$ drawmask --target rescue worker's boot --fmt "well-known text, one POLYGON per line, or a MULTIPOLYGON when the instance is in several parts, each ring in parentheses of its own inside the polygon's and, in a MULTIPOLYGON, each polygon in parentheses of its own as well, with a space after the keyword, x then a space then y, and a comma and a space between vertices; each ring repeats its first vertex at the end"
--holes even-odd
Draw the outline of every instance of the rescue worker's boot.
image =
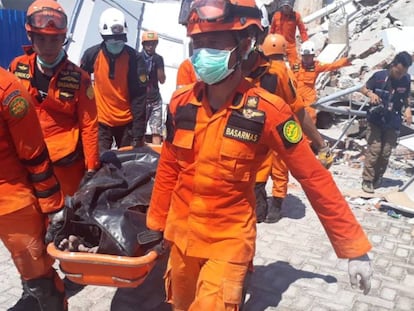
POLYGON ((275 223, 279 221, 282 218, 281 213, 281 208, 283 200, 283 198, 277 197, 272 197, 272 202, 268 209, 267 215, 264 221, 266 223, 275 223))
POLYGON ((369 193, 373 193, 375 192, 374 189, 373 182, 365 180, 362 183, 362 190, 365 192, 369 193))
POLYGON ((22 280, 23 292, 21 297, 14 306, 8 309, 7 311, 41 311, 40 306, 37 300, 37 299, 30 295, 27 285, 26 281, 22 280))
POLYGON ((256 206, 256 213, 257 223, 260 223, 264 221, 266 217, 268 209, 267 199, 267 195, 265 187, 266 183, 264 182, 257 182, 255 185, 256 206))
POLYGON ((40 306, 40 311, 67 311, 67 304, 63 293, 58 291, 54 282, 53 278, 40 278, 27 281, 27 287, 30 295, 36 298, 40 306))

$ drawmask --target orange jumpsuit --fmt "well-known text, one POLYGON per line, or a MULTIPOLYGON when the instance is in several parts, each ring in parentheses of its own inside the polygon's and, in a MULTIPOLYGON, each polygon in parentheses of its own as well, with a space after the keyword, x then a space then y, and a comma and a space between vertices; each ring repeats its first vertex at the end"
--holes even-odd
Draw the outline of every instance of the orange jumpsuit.
POLYGON ((0 172, 0 237, 6 247, 9 251, 17 269, 24 280, 28 280, 52 276, 59 280, 55 271, 52 267, 53 259, 47 255, 44 243, 45 218, 44 214, 56 211, 63 206, 63 196, 56 178, 53 173, 46 146, 43 139, 42 132, 35 110, 31 102, 30 96, 15 76, 0 67, 0 164, 2 168, 0 172))
POLYGON ((348 58, 343 58, 331 63, 322 63, 316 60, 315 60, 313 65, 305 67, 303 64, 297 63, 292 66, 292 70, 296 77, 298 85, 298 93, 302 98, 306 107, 306 111, 307 111, 316 124, 316 114, 315 109, 309 106, 316 102, 317 96, 317 92, 315 88, 315 83, 318 77, 321 72, 332 71, 351 64, 348 60, 348 58))
POLYGON ((186 85, 193 83, 197 81, 197 77, 194 69, 190 59, 186 58, 180 65, 177 72, 176 83, 176 87, 179 88, 186 85))
MULTIPOLYGON (((291 108, 294 114, 304 108, 304 105, 301 97, 296 95, 296 88, 297 86, 296 79, 293 73, 286 65, 284 61, 273 60, 270 63, 262 59, 261 63, 251 74, 252 83, 265 89, 271 93, 280 96, 291 108)), ((256 182, 267 182, 270 172, 273 180, 273 185, 272 196, 283 198, 287 195, 288 179, 288 168, 281 158, 278 156, 276 151, 272 151, 271 153, 261 166, 256 177, 256 182)))
POLYGON ((58 66, 54 75, 50 80, 47 95, 43 100, 38 89, 34 84, 35 78, 36 55, 32 49, 26 49, 26 54, 15 58, 10 65, 10 69, 21 81, 30 94, 38 115, 47 147, 53 164, 55 173, 65 195, 73 195, 77 190, 80 182, 85 173, 85 169, 96 170, 99 166, 97 114, 93 88, 88 74, 66 58, 58 66))
POLYGON ((280 34, 284 37, 287 43, 286 53, 290 64, 295 64, 299 60, 298 56, 296 44, 296 29, 298 28, 302 42, 309 40, 306 28, 302 20, 300 13, 294 11, 290 14, 286 15, 279 11, 276 11, 273 16, 269 31, 272 35, 273 33, 280 34))
MULTIPOLYGON (((164 232, 165 239, 173 243, 169 266, 166 274, 167 294, 178 310, 215 310, 208 308, 211 296, 203 291, 205 283, 215 279, 214 270, 207 269, 218 262, 247 266, 255 254, 256 228, 254 185, 257 171, 265 159, 270 149, 275 150, 288 166, 292 174, 301 184, 324 227, 338 257, 343 258, 353 258, 364 254, 372 247, 328 171, 321 166, 305 140, 290 108, 281 98, 253 85, 246 80, 242 80, 234 94, 222 108, 212 114, 205 92, 205 84, 201 82, 178 89, 173 95, 168 109, 167 128, 167 138, 162 148, 147 218, 147 228, 164 232), (188 274, 176 272, 185 268, 178 266, 185 258, 193 263, 193 272, 188 274)), ((241 299, 242 283, 230 280, 219 287, 228 294, 218 298, 231 305, 237 305, 241 299)))

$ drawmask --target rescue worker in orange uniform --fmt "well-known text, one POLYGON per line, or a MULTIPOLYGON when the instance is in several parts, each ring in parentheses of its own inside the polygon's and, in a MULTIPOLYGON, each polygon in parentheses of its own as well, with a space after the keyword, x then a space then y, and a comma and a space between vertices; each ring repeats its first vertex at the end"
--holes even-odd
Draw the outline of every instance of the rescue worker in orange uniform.
POLYGON ((330 71, 336 70, 342 67, 350 65, 352 61, 356 58, 354 54, 349 57, 343 57, 331 63, 322 63, 315 59, 315 44, 310 40, 303 43, 300 48, 301 62, 293 65, 292 69, 297 79, 298 85, 298 92, 303 99, 307 110, 316 125, 316 110, 310 106, 317 101, 317 93, 315 86, 316 81, 320 73, 330 71))
MULTIPOLYGON (((319 150, 318 158, 325 167, 329 167, 333 160, 331 153, 325 151, 327 145, 304 108, 304 104, 301 97, 297 95, 296 89, 297 85, 295 76, 285 62, 286 50, 286 41, 282 35, 276 34, 268 34, 265 38, 259 49, 249 55, 249 58, 257 58, 256 64, 250 68, 248 77, 254 84, 263 88, 273 94, 280 96, 291 108, 297 117, 307 137, 312 143, 313 150, 319 150)), ((261 166, 256 176, 256 186, 255 184, 257 222, 276 223, 281 217, 281 209, 282 203, 287 194, 289 172, 287 166, 279 156, 276 151, 273 151, 261 166), (269 207, 267 201, 267 195, 265 187, 270 174, 273 180, 272 203, 269 207)), ((249 59, 245 63, 249 62, 249 59)))
POLYGON ((38 115, 55 173, 65 195, 72 195, 76 192, 83 177, 86 182, 99 167, 97 113, 93 90, 88 74, 70 61, 62 47, 66 39, 67 25, 67 17, 63 9, 55 0, 37 0, 32 3, 27 11, 26 32, 33 46, 25 47, 25 54, 16 58, 11 62, 10 69, 21 81, 30 94, 38 115))
POLYGON ((270 149, 277 151, 306 192, 326 231, 339 258, 348 258, 352 284, 356 285, 357 275, 365 294, 369 291, 372 271, 367 253, 371 246, 364 232, 335 184, 331 175, 316 159, 308 144, 302 137, 302 130, 289 107, 281 98, 255 86, 242 77, 241 62, 251 48, 251 33, 259 31, 261 15, 253 0, 230 1, 226 0, 196 0, 183 2, 179 20, 187 26, 187 33, 193 41, 194 53, 191 60, 201 81, 176 90, 169 105, 167 121, 167 138, 162 147, 147 217, 147 228, 163 232, 165 243, 171 247, 166 274, 167 299, 173 306, 173 310, 239 310, 245 276, 255 252, 256 228, 254 183, 258 168, 265 159, 270 149))
POLYGON ((194 83, 198 80, 192 64, 190 59, 186 58, 180 65, 177 72, 176 81, 176 87, 177 89, 189 84, 194 83))
POLYGON ((302 20, 301 16, 299 12, 294 11, 294 0, 280 0, 279 3, 279 9, 281 10, 275 12, 272 18, 269 33, 274 33, 281 34, 286 39, 287 43, 286 53, 288 58, 289 64, 294 64, 298 62, 298 57, 296 39, 296 31, 298 28, 300 35, 301 41, 304 42, 308 40, 308 36, 306 28, 302 20))
POLYGON ((102 43, 89 48, 84 53, 81 60, 81 67, 93 76, 94 87, 98 112, 99 134, 99 148, 101 153, 110 149, 114 139, 118 148, 128 146, 138 147, 143 145, 146 128, 146 90, 148 77, 145 62, 135 49, 125 44, 127 40, 127 33, 128 29, 124 13, 116 8, 109 8, 101 13, 99 25, 99 30, 103 39, 102 43))
POLYGON ((49 214, 51 220, 62 212, 63 204, 63 195, 53 171, 37 115, 29 94, 14 75, 0 67, 0 164, 2 168, 0 172, 0 237, 5 246, 9 251, 22 281, 24 291, 20 300, 9 310, 20 311, 32 310, 53 311, 66 310, 67 305, 63 289, 63 283, 52 266, 54 260, 46 253, 45 240, 45 220, 49 214))

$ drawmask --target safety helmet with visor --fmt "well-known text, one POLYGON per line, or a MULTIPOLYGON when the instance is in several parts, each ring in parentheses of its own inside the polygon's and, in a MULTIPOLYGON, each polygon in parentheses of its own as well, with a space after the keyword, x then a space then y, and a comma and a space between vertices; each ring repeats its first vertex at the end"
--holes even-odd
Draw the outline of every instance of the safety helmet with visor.
POLYGON ((99 31, 101 35, 104 40, 109 39, 121 39, 126 42, 128 37, 126 37, 128 30, 127 24, 125 16, 123 12, 115 8, 109 8, 102 12, 100 17, 99 26, 99 31))
POLYGON ((279 3, 279 8, 281 8, 285 6, 287 6, 291 8, 292 10, 294 6, 295 0, 281 0, 279 3))
POLYGON ((36 33, 48 35, 53 35, 66 34, 67 30, 67 16, 63 9, 57 1, 51 0, 37 0, 32 3, 27 10, 25 28, 27 32, 32 33, 36 33))
POLYGON ((179 17, 179 22, 187 27, 187 35, 191 36, 200 33, 233 30, 241 30, 253 25, 257 26, 260 29, 262 29, 261 22, 262 15, 260 10, 257 7, 254 0, 183 0, 179 17))

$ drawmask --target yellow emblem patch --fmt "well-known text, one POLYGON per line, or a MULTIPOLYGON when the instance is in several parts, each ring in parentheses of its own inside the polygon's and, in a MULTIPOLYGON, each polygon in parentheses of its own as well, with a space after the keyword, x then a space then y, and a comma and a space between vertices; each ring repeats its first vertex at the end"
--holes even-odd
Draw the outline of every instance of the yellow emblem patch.
POLYGON ((21 118, 25 116, 27 113, 29 109, 29 105, 26 99, 22 97, 16 97, 10 102, 9 107, 9 111, 10 115, 17 118, 21 118))
POLYGON ((143 83, 145 83, 147 80, 147 75, 143 74, 142 73, 139 77, 139 80, 143 83))
POLYGON ((288 120, 283 126, 283 134, 286 140, 290 143, 295 144, 299 142, 302 138, 302 130, 300 126, 295 121, 291 120, 288 120))
POLYGON ((94 90, 92 86, 91 85, 87 88, 86 93, 86 95, 91 101, 94 97, 94 90))

